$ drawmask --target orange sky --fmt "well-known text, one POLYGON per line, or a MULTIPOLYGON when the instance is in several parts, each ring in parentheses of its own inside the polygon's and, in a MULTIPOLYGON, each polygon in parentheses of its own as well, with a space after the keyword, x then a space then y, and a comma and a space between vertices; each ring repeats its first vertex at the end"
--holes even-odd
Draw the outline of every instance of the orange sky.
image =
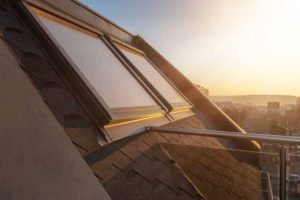
POLYGON ((125 3, 121 0, 85 0, 83 1, 106 16, 135 34, 140 34, 188 77, 195 82, 209 88, 211 95, 271 94, 281 94, 300 95, 300 16, 300 1, 296 0, 175 0, 148 0, 143 1, 135 0, 129 0, 125 3))

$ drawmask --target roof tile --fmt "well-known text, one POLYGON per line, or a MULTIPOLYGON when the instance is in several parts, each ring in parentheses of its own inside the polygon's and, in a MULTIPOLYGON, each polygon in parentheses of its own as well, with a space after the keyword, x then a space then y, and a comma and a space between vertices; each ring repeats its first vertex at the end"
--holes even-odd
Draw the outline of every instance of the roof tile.
MULTIPOLYGON (((155 148, 151 147, 144 152, 135 152, 135 158, 134 160, 127 158, 124 165, 120 166, 115 162, 121 159, 120 157, 122 153, 117 151, 106 158, 102 161, 100 161, 95 164, 91 166, 93 171, 100 177, 104 179, 103 183, 109 194, 110 193, 111 185, 114 185, 113 181, 121 181, 116 177, 120 176, 124 182, 124 185, 131 181, 130 177, 133 176, 140 181, 146 182, 140 186, 135 185, 134 188, 128 188, 128 190, 136 190, 145 195, 143 197, 144 198, 135 196, 136 193, 129 194, 128 198, 133 199, 138 198, 147 199, 148 192, 145 194, 144 187, 148 186, 148 190, 153 190, 153 196, 157 195, 159 194, 162 199, 166 194, 168 198, 181 199, 198 199, 200 198, 195 190, 193 186, 181 173, 175 166, 161 161, 161 160, 167 160, 168 158, 166 154, 164 159, 163 153, 160 149, 160 147, 155 148), (116 173, 113 175, 111 175, 111 171, 106 171, 110 164, 120 167, 122 172, 113 171, 116 173), (157 159, 155 155, 159 155, 161 159, 157 159), (105 177, 105 173, 109 173, 107 175, 108 178, 105 177), (108 166, 103 168, 103 165, 108 166), (128 176, 127 174, 132 174, 128 176), (160 190, 164 189, 164 191, 160 190)), ((142 140, 132 142, 127 145, 128 147, 132 145, 136 147, 138 142, 142 142, 142 140)), ((127 150, 132 148, 122 148, 122 150, 127 149, 127 150)), ((115 192, 120 190, 117 188, 115 192)), ((112 198, 116 194, 112 194, 112 198)), ((122 199, 120 196, 117 197, 122 199)))
POLYGON ((86 128, 65 128, 65 131, 73 142, 77 144, 87 151, 89 151, 98 147, 97 139, 93 132, 90 129, 86 128))
POLYGON ((239 197, 242 199, 262 199, 262 195, 255 191, 261 191, 261 183, 257 182, 261 176, 257 176, 260 170, 248 164, 239 161, 226 150, 206 148, 196 146, 192 146, 173 144, 163 144, 171 155, 177 161, 180 166, 196 185, 200 191, 207 199, 218 199, 218 196, 224 196, 223 199, 231 199, 232 193, 239 197), (221 165, 219 162, 219 156, 226 157, 228 161, 221 165), (248 171, 243 170, 245 165, 252 169, 248 171), (248 186, 244 184, 248 182, 248 186))

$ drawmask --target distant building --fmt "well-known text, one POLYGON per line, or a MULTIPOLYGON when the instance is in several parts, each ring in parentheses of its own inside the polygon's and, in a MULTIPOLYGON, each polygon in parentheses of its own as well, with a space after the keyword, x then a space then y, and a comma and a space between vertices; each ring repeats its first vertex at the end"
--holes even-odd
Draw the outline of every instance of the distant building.
POLYGON ((280 102, 268 102, 267 106, 268 104, 268 114, 279 114, 280 110, 280 102))
POLYGON ((295 112, 297 108, 297 105, 293 104, 287 104, 283 106, 282 105, 282 109, 286 112, 285 113, 291 112, 295 112))
POLYGON ((300 97, 297 97, 296 102, 296 107, 297 113, 299 113, 300 115, 300 97))
POLYGON ((195 85, 201 93, 205 95, 205 96, 209 96, 209 89, 208 89, 197 84, 195 84, 195 85))

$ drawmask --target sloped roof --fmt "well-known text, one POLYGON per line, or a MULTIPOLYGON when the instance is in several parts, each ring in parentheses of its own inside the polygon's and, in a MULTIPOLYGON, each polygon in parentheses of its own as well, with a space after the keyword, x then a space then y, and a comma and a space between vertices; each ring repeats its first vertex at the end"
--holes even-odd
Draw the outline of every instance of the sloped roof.
MULTIPOLYGON (((200 195, 194 187, 192 183, 185 175, 180 168, 176 165, 174 160, 160 144, 161 141, 167 142, 173 138, 153 133, 150 133, 138 138, 126 145, 116 148, 115 152, 103 159, 91 164, 91 168, 113 199, 153 199, 153 195, 165 199, 202 199, 200 195), (124 195, 127 198, 123 198, 124 195)), ((187 120, 188 121, 198 120, 196 118, 187 120)))
POLYGON ((202 199, 191 183, 174 164, 170 158, 163 151, 159 145, 150 146, 143 141, 139 140, 115 152, 104 159, 90 166, 91 168, 107 191, 110 195, 112 199, 190 199, 202 199))
MULTIPOLYGON (((198 137, 179 135, 171 135, 160 133, 149 133, 138 138, 124 146, 116 147, 114 152, 106 157, 97 161, 97 154, 94 154, 95 160, 90 164, 91 168, 112 198, 115 199, 151 199, 151 194, 163 197, 166 199, 201 199, 202 194, 207 199, 246 199, 263 199, 261 189, 261 173, 258 168, 241 161, 228 152, 218 140, 212 138, 198 137), (178 197, 174 198, 177 193, 178 197)), ((200 120, 195 116, 180 120, 165 126, 188 128, 205 128, 200 120)), ((103 152, 98 151, 99 155, 103 152)))
MULTIPOLYGON (((40 95, 59 123, 83 157, 86 158, 92 153, 96 151, 94 162, 88 162, 93 172, 113 199, 158 199, 202 199, 202 194, 209 199, 222 194, 221 188, 228 186, 226 180, 220 179, 210 180, 209 182, 206 178, 194 179, 193 172, 197 172, 196 176, 200 178, 202 172, 193 168, 199 165, 190 166, 191 163, 188 157, 183 159, 181 154, 173 149, 182 149, 187 152, 199 152, 193 159, 201 164, 202 160, 203 149, 197 149, 201 147, 224 148, 223 144, 218 140, 210 138, 178 135, 170 135, 159 133, 150 133, 135 139, 125 146, 113 147, 113 152, 103 157, 105 158, 97 159, 97 153, 101 154, 101 147, 99 150, 99 143, 104 145, 104 137, 99 129, 89 117, 82 106, 74 96, 63 79, 56 72, 52 66, 56 64, 48 57, 48 52, 42 48, 28 27, 19 20, 13 8, 7 1, 0 1, 0 36, 10 46, 19 62, 20 66, 24 72, 30 79, 39 92, 40 95), (221 185, 218 190, 214 190, 215 194, 210 193, 211 187, 206 187, 210 184, 215 185, 221 185)), ((254 187, 253 191, 260 187, 259 178, 259 171, 256 167, 243 163, 235 158, 226 153, 232 162, 223 164, 230 169, 234 177, 236 171, 242 172, 238 169, 241 165, 249 169, 246 174, 250 176, 253 172, 254 181, 250 180, 254 187)), ((204 129, 211 125, 201 117, 194 116, 166 125, 169 126, 191 128, 200 128, 204 129)), ((231 198, 235 194, 244 199, 248 198, 228 189, 226 197, 231 198)), ((216 171, 212 166, 208 168, 212 174, 221 174, 221 171, 216 171)), ((214 157, 215 167, 220 166, 219 157, 214 157)), ((248 194, 245 188, 239 188, 243 194, 248 194)), ((205 151, 206 155, 210 151, 205 151)))
MULTIPOLYGON (((166 148, 190 178, 200 191, 202 191, 204 196, 208 199, 241 199, 256 200, 263 199, 262 186, 262 175, 259 169, 246 163, 238 161, 228 150, 198 147, 196 146, 183 145, 163 144, 166 148)), ((242 154, 247 157, 247 153, 238 152, 242 154)))
POLYGON ((0 126, 0 153, 1 157, 0 166, 0 200, 9 200, 56 199, 85 199, 89 200, 100 199, 111 199, 93 175, 81 156, 65 134, 63 130, 47 107, 36 89, 32 84, 7 47, 4 41, 0 37, 0 126))
POLYGON ((13 8, 3 1, 1 1, 0 18, 1 36, 14 52, 18 59, 22 68, 30 78, 33 83, 39 91, 45 102, 49 107, 59 123, 63 126, 65 131, 71 138, 75 145, 84 151, 88 151, 99 146, 98 145, 97 136, 99 132, 98 128, 92 123, 82 107, 68 88, 68 87, 59 75, 55 71, 51 65, 55 64, 47 57, 47 52, 43 52, 34 40, 32 34, 22 25, 17 17, 14 13, 13 8), (80 138, 82 146, 78 146, 77 138, 80 138), (82 140, 87 140, 87 143, 82 143, 82 140))

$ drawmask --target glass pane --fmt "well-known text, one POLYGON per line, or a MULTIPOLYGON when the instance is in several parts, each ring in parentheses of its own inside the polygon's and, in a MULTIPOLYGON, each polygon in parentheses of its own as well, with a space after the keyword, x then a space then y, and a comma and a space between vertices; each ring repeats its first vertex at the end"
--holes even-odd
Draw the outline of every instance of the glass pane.
POLYGON ((288 196, 290 200, 295 199, 300 199, 300 144, 298 145, 290 145, 289 147, 289 151, 288 153, 290 162, 287 167, 288 171, 288 184, 287 188, 288 192, 288 196))
MULTIPOLYGON (((279 195, 278 191, 279 181, 277 177, 279 176, 278 154, 274 153, 240 150, 225 144, 226 140, 217 140, 214 138, 210 138, 193 136, 193 145, 175 144, 164 144, 164 146, 168 152, 199 190, 206 199, 249 199, 254 200, 269 199, 273 199, 279 195), (216 194, 222 194, 222 196, 216 196, 216 194), (208 145, 207 141, 211 141, 208 145), (220 142, 224 142, 223 144, 218 143, 220 142), (230 147, 228 150, 226 146, 230 147), (218 149, 217 145, 220 145, 218 149)), ((186 137, 184 134, 182 137, 186 137)))
MULTIPOLYGON (((272 195, 274 200, 275 199, 279 199, 280 191, 280 158, 278 152, 279 154, 279 145, 274 143, 266 142, 262 143, 261 142, 261 146, 262 152, 258 155, 260 155, 260 159, 259 164, 262 171, 264 173, 269 176, 265 176, 263 181, 265 184, 269 182, 269 190, 268 187, 265 187, 265 191, 272 195)), ((267 199, 269 198, 264 198, 267 199)))
POLYGON ((101 96, 110 108, 122 108, 146 106, 153 106, 157 105, 152 98, 142 87, 104 44, 102 40, 96 36, 94 36, 84 33, 42 16, 38 16, 42 22, 75 64, 78 68, 77 71, 90 87, 97 96, 101 96))
POLYGON ((179 104, 185 103, 183 104, 188 104, 185 100, 174 88, 149 62, 142 54, 133 51, 127 48, 123 47, 119 48, 124 54, 138 69, 153 85, 166 99, 169 103, 174 104, 180 103, 179 104))

